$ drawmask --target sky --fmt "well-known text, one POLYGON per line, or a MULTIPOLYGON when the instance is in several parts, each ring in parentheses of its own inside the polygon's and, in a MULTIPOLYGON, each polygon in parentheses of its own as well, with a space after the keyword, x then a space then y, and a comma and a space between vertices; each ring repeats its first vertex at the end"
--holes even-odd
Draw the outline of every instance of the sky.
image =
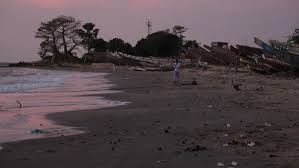
POLYGON ((207 44, 214 41, 225 41, 235 44, 253 45, 253 38, 256 36, 264 40, 286 40, 289 35, 297 28, 299 28, 299 0, 0 0, 0 62, 34 61, 39 59, 38 50, 40 40, 34 38, 34 33, 39 26, 40 22, 47 21, 60 15, 72 16, 82 21, 82 23, 91 22, 95 23, 100 30, 99 37, 109 40, 115 37, 121 38, 135 45, 138 40, 146 36, 147 33, 146 20, 149 19, 153 22, 153 31, 165 30, 176 25, 181 25, 189 28, 186 33, 187 39, 197 40, 199 42, 207 44))

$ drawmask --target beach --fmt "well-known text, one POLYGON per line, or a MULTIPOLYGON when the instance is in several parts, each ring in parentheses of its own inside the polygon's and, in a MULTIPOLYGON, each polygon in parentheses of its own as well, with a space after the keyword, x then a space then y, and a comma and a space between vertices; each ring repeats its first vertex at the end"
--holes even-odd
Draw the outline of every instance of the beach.
POLYGON ((35 167, 52 168, 68 167, 79 168, 87 167, 102 168, 122 167, 127 168, 142 167, 147 168, 203 167, 208 168, 223 167, 262 168, 281 168, 285 167, 294 168, 299 167, 299 104, 299 79, 282 75, 260 75, 247 71, 237 73, 231 72, 227 73, 224 69, 215 68, 204 71, 196 71, 186 68, 182 73, 182 86, 178 87, 173 84, 173 72, 139 72, 122 69, 109 73, 105 78, 113 83, 112 90, 121 92, 103 94, 99 95, 110 101, 130 102, 129 104, 121 106, 87 110, 80 110, 61 113, 51 113, 46 117, 59 125, 81 128, 85 133, 76 135, 27 140, 2 144, 3 148, 0 152, 0 162, 1 168, 35 167), (193 77, 197 78, 198 85, 191 85, 193 77), (233 87, 235 83, 240 84, 239 89, 233 87))

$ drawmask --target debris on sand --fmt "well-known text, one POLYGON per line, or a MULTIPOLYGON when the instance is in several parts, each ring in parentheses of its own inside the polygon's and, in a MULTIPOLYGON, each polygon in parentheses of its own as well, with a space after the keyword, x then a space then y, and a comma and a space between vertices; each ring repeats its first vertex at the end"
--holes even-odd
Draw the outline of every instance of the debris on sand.
POLYGON ((224 163, 220 162, 218 162, 217 165, 219 167, 224 167, 225 166, 224 163))
POLYGON ((44 152, 48 153, 56 153, 56 150, 49 149, 44 152))
POLYGON ((227 123, 226 126, 228 128, 232 127, 231 126, 231 124, 227 123))
POLYGON ((158 147, 157 149, 158 151, 162 151, 164 149, 162 147, 158 147))
POLYGON ((192 85, 197 85, 198 84, 195 78, 193 78, 192 83, 192 85))
POLYGON ((30 133, 33 134, 45 134, 50 132, 44 130, 38 129, 33 129, 35 130, 31 130, 30 133))
POLYGON ((279 157, 279 156, 274 154, 270 154, 269 156, 270 158, 279 157))
POLYGON ((264 89, 261 85, 261 87, 256 88, 256 91, 260 91, 260 92, 264 91, 264 89))
POLYGON ((233 166, 237 166, 238 164, 238 162, 234 161, 230 164, 233 166))
POLYGON ((169 161, 166 160, 160 160, 156 161, 156 163, 165 163, 169 161))
POLYGON ((129 70, 138 71, 146 71, 146 69, 144 68, 132 67, 130 68, 129 69, 129 70))
POLYGON ((156 125, 160 123, 162 121, 159 120, 157 120, 153 122, 152 125, 156 125))
POLYGON ((240 139, 246 139, 246 135, 242 134, 239 135, 240 139))
POLYGON ((271 127, 272 125, 269 123, 265 123, 266 128, 267 127, 271 127))
POLYGON ((228 147, 230 145, 226 143, 227 144, 223 144, 223 147, 228 147))
POLYGON ((183 151, 188 152, 194 152, 203 151, 207 150, 207 148, 203 146, 197 145, 195 146, 193 146, 185 148, 185 150, 183 151))
MULTIPOLYGON (((231 165, 227 168, 232 168, 238 166, 238 162, 234 161, 233 161, 229 164, 231 165)), ((217 165, 219 167, 223 167, 226 165, 224 163, 220 162, 218 162, 217 165)))
POLYGON ((234 84, 233 87, 236 91, 241 91, 240 86, 242 85, 238 84, 234 84))
POLYGON ((256 146, 255 145, 255 143, 253 142, 249 142, 251 143, 247 144, 247 146, 252 147, 256 146))
POLYGON ((241 88, 239 88, 243 85, 241 83, 237 83, 233 81, 235 80, 232 80, 232 84, 233 88, 237 91, 241 91, 241 88))

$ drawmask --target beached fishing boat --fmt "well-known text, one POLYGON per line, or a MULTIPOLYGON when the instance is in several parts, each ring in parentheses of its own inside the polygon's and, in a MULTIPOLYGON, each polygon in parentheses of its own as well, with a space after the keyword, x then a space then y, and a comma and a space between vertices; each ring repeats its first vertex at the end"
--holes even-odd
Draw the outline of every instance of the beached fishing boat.
POLYGON ((289 42, 270 41, 269 44, 255 37, 255 43, 263 49, 265 55, 269 55, 273 57, 274 58, 279 59, 279 60, 291 65, 292 67, 299 68, 299 50, 298 45, 293 44, 289 42))

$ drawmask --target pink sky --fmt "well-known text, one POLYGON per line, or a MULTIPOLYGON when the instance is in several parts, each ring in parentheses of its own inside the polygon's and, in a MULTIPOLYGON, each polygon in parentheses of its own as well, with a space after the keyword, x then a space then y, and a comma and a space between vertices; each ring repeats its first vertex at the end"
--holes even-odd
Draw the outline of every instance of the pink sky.
POLYGON ((119 37, 132 43, 135 44, 137 40, 145 36, 146 32, 145 19, 150 18, 153 23, 153 30, 155 31, 169 28, 176 24, 186 26, 189 30, 186 35, 188 39, 194 39, 200 42, 207 43, 214 41, 228 41, 234 43, 248 44, 252 45, 253 37, 257 36, 267 40, 273 39, 284 40, 294 29, 299 27, 299 12, 298 8, 299 4, 299 0, 183 0, 83 0, 1 0, 0 5, 0 19, 1 23, 0 40, 0 62, 25 60, 26 61, 36 60, 39 58, 36 53, 40 42, 34 38, 34 31, 38 28, 39 22, 47 20, 62 14, 73 16, 85 22, 92 21, 101 29, 100 36, 108 40, 114 37, 119 37))

